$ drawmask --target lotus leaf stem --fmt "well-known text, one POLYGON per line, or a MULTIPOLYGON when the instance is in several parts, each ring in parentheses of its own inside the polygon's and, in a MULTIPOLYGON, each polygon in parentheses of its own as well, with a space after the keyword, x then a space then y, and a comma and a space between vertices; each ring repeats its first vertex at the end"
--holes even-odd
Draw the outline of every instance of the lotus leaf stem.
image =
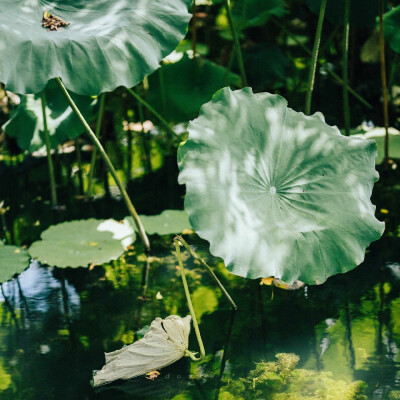
POLYGON ((315 36, 313 49, 311 57, 311 63, 308 76, 307 90, 306 97, 305 114, 310 116, 311 106, 311 99, 314 86, 316 69, 318 57, 319 48, 321 39, 322 30, 325 11, 327 0, 322 0, 321 2, 316 32, 315 36))
POLYGON ((200 351, 200 357, 195 357, 193 353, 189 352, 186 352, 189 357, 194 361, 199 361, 205 358, 205 351, 201 336, 196 317, 193 306, 191 300, 190 293, 186 279, 180 248, 180 244, 178 240, 174 240, 175 247, 180 269, 181 276, 186 298, 187 300, 188 306, 191 316, 200 351))
POLYGON ((384 7, 383 0, 379 0, 379 33, 380 55, 381 77, 383 97, 383 110, 385 133, 385 154, 384 158, 385 168, 387 172, 389 168, 389 123, 388 100, 388 93, 386 72, 385 49, 385 45, 383 27, 383 11, 384 7))
POLYGON ((87 122, 74 102, 69 93, 62 82, 60 78, 56 78, 56 81, 60 87, 66 98, 70 106, 77 116, 85 128, 89 135, 92 141, 97 148, 101 156, 105 162, 119 189, 121 193, 123 199, 130 213, 134 220, 138 230, 140 236, 143 243, 147 250, 150 250, 150 243, 142 223, 122 183, 119 178, 113 165, 96 135, 92 130, 87 122))
POLYGON ((342 47, 343 55, 343 66, 342 64, 343 72, 343 111, 344 115, 345 135, 348 136, 350 135, 350 115, 348 89, 348 63, 349 41, 349 29, 350 7, 350 0, 345 0, 344 22, 343 41, 342 47))
MULTIPOLYGON (((278 26, 300 47, 308 54, 311 55, 312 51, 307 48, 304 44, 299 41, 295 35, 294 35, 283 26, 279 21, 274 18, 270 19, 278 26)), ((372 110, 373 106, 353 89, 349 86, 348 89, 349 93, 351 94, 364 105, 370 109, 372 110)), ((329 69, 326 69, 326 72, 330 75, 341 85, 343 85, 343 80, 333 71, 329 69)))
POLYGON ((174 240, 175 242, 178 241, 183 245, 196 260, 200 262, 213 279, 214 279, 221 290, 231 304, 233 308, 233 309, 237 310, 238 308, 237 306, 225 288, 207 263, 194 251, 182 237, 178 235, 174 240))
MULTIPOLYGON (((88 180, 88 185, 86 195, 86 199, 89 199, 91 197, 93 177, 94 173, 96 160, 97 156, 97 148, 98 147, 94 146, 91 158, 90 168, 88 180)), ((105 105, 106 93, 102 93, 100 96, 100 104, 98 113, 97 118, 96 127, 96 131, 95 133, 97 138, 100 138, 100 136, 102 124, 103 114, 104 116, 105 105)))
POLYGON ((140 103, 152 113, 163 125, 167 128, 168 132, 175 136, 175 132, 173 130, 170 126, 167 120, 166 120, 148 103, 144 100, 130 88, 126 88, 129 93, 140 103))
POLYGON ((45 142, 48 165, 49 176, 51 193, 51 198, 52 208, 56 208, 58 204, 56 186, 55 179, 54 166, 51 154, 51 148, 50 137, 47 123, 46 108, 46 96, 44 90, 41 93, 41 105, 42 109, 43 123, 45 142))
POLYGON ((224 0, 224 4, 226 11, 228 21, 231 32, 234 42, 234 46, 233 51, 235 51, 237 56, 240 73, 242 80, 242 84, 244 87, 248 85, 244 64, 238 33, 235 26, 232 15, 231 10, 230 4, 230 0, 224 0))

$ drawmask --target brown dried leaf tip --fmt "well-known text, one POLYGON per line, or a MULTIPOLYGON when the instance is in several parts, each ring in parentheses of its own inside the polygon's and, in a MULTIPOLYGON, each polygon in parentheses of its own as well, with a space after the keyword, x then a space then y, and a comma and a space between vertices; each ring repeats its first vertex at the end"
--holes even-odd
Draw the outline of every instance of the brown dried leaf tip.
POLYGON ((60 18, 55 16, 51 14, 46 10, 43 15, 42 22, 42 27, 50 30, 51 31, 55 31, 62 30, 62 27, 65 27, 70 25, 70 23, 66 22, 60 18))

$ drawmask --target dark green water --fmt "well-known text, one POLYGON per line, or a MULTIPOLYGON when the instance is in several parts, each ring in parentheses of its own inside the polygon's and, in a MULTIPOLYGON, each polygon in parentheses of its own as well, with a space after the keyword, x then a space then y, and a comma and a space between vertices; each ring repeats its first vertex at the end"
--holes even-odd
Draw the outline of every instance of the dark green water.
MULTIPOLYGON (((142 276, 147 264, 139 243, 118 262, 89 269, 62 269, 42 267, 35 262, 17 278, 2 285, 3 295, 0 299, 0 399, 8 400, 87 399, 221 399, 268 399, 269 394, 238 393, 231 386, 248 375, 260 361, 274 361, 276 353, 294 353, 300 357, 298 368, 332 373, 331 381, 351 382, 361 380, 367 383, 366 395, 373 400, 387 399, 390 391, 400 390, 400 240, 396 235, 396 221, 389 221, 389 234, 371 246, 363 264, 350 273, 333 277, 321 286, 307 287, 294 291, 285 291, 231 275, 218 260, 212 258, 207 251, 207 244, 193 235, 184 237, 212 265, 239 306, 239 310, 233 314, 228 303, 205 272, 184 253, 188 270, 187 276, 207 355, 201 363, 190 363, 186 358, 163 371, 154 382, 143 377, 96 391, 89 384, 93 369, 100 369, 104 361, 103 352, 117 349, 137 338, 137 332, 158 316, 165 317, 171 314, 187 315, 188 311, 172 248, 172 238, 153 238, 147 292, 142 287, 142 276)), ((26 201, 38 193, 24 193, 24 206, 11 215, 15 238, 24 243, 35 240, 43 229, 57 217, 49 215, 49 206, 41 201, 26 201)), ((67 214, 56 218, 110 217, 120 218, 124 211, 118 201, 100 200, 92 206, 77 201, 67 214)), ((162 198, 169 206, 181 198, 173 193, 162 198)), ((193 332, 190 338, 190 350, 198 350, 193 332)), ((300 393, 308 388, 299 387, 289 393, 300 393)), ((72 202, 71 195, 65 194, 65 203, 72 202)))

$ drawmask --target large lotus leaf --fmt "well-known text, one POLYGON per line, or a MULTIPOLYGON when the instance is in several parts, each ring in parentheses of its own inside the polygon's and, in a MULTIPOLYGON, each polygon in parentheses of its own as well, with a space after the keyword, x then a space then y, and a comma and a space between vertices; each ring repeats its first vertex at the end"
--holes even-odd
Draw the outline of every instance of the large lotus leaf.
POLYGON ((185 319, 175 315, 171 315, 164 319, 158 318, 152 321, 150 328, 145 334, 143 338, 132 344, 110 353, 105 353, 105 364, 101 370, 94 372, 93 381, 93 386, 99 386, 120 379, 127 380, 167 366, 183 357, 188 349, 188 339, 190 331, 190 325, 191 317, 186 315, 185 319))
MULTIPOLYGON (((181 233, 186 230, 192 230, 187 213, 183 210, 164 210, 161 214, 157 215, 139 215, 146 232, 151 235, 154 234, 162 235, 175 234, 181 233)), ((132 217, 126 217, 125 220, 133 229, 137 229, 133 221, 132 217)))
MULTIPOLYGON (((376 26, 376 20, 379 11, 378 6, 379 2, 375 0, 350 0, 350 25, 355 25, 359 26, 372 27, 376 26)), ((345 0, 329 0, 327 2, 325 14, 327 19, 336 24, 339 23, 339 24, 343 23, 344 17, 345 0)), ((311 11, 318 14, 320 9, 321 0, 306 0, 306 2, 311 11)))
MULTIPOLYGON (((45 139, 41 98, 40 94, 23 96, 20 104, 8 122, 3 127, 4 131, 10 136, 16 138, 18 144, 21 149, 31 152, 37 151, 45 146, 45 139)), ((55 148, 60 144, 68 140, 77 138, 84 130, 80 121, 69 105, 57 86, 49 84, 45 90, 46 100, 47 106, 46 110, 47 124, 50 137, 51 147, 55 148)), ((72 98, 87 121, 92 119, 93 113, 97 100, 87 96, 76 95, 71 93, 72 98)))
POLYGON ((135 238, 135 234, 129 226, 111 219, 107 220, 88 219, 66 222, 51 226, 41 234, 41 240, 33 243, 29 249, 29 252, 33 258, 38 259, 41 263, 60 267, 84 267, 90 264, 102 264, 111 260, 118 259, 124 252, 124 248, 132 243, 135 238))
MULTIPOLYGON (((367 132, 355 135, 353 137, 358 137, 366 139, 372 139, 376 141, 377 149, 377 156, 376 163, 380 164, 384 161, 385 151, 385 139, 386 133, 385 128, 377 127, 367 132)), ((397 129, 390 127, 389 130, 389 158, 396 159, 400 159, 400 133, 397 129)))
POLYGON ((188 10, 191 0, 71 0, 67 1, 55 0, 2 0, 0 4, 0 46, 2 58, 0 65, 0 81, 6 84, 8 90, 21 94, 36 93, 42 90, 51 78, 61 77, 66 87, 75 93, 89 95, 112 90, 119 86, 133 86, 159 67, 160 60, 169 54, 184 37, 190 17, 188 10), (62 30, 49 31, 40 25, 45 10, 71 24, 62 30))
POLYGON ((389 12, 384 15, 384 29, 385 37, 391 48, 396 52, 400 53, 400 5, 395 8, 389 12))
POLYGON ((224 260, 228 269, 237 275, 252 278, 273 276, 291 284, 297 279, 310 284, 322 283, 331 275, 348 271, 363 261, 366 247, 381 236, 385 225, 375 219, 370 197, 374 183, 379 176, 375 170, 376 146, 374 142, 342 136, 337 128, 326 125, 322 113, 306 116, 287 107, 287 101, 279 96, 266 93, 255 94, 248 88, 233 92, 226 88, 216 93, 212 101, 203 106, 199 117, 188 125, 189 139, 179 148, 179 182, 186 185, 185 207, 194 230, 203 238, 209 241, 211 252, 224 260))
POLYGON ((30 258, 27 251, 19 247, 10 245, 2 245, 0 241, 0 282, 4 282, 12 278, 14 275, 23 271, 28 267, 30 258))
POLYGON ((149 77, 149 86, 148 101, 154 108, 169 119, 175 122, 187 121, 196 117, 201 106, 206 102, 210 100, 215 91, 227 85, 227 83, 240 84, 240 78, 235 74, 231 73, 227 77, 227 69, 212 62, 201 58, 190 59, 185 55, 181 60, 175 63, 166 64, 161 67, 161 72, 163 76, 164 86, 161 87, 159 74, 154 74, 149 77))

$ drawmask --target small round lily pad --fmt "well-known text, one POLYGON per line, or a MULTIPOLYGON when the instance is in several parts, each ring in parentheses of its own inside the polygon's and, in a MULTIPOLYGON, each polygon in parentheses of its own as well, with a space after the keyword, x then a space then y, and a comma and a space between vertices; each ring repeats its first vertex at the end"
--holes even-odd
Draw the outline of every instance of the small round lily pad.
POLYGON ((41 240, 34 243, 29 249, 31 256, 44 264, 61 267, 85 267, 91 264, 102 264, 111 260, 118 259, 124 252, 124 248, 132 243, 135 238, 135 234, 131 227, 124 223, 120 223, 112 219, 106 220, 89 219, 66 222, 51 226, 41 234, 41 240))
POLYGON ((27 251, 19 247, 11 245, 3 245, 0 241, 0 282, 4 282, 12 278, 16 274, 20 273, 28 267, 30 258, 27 251))

